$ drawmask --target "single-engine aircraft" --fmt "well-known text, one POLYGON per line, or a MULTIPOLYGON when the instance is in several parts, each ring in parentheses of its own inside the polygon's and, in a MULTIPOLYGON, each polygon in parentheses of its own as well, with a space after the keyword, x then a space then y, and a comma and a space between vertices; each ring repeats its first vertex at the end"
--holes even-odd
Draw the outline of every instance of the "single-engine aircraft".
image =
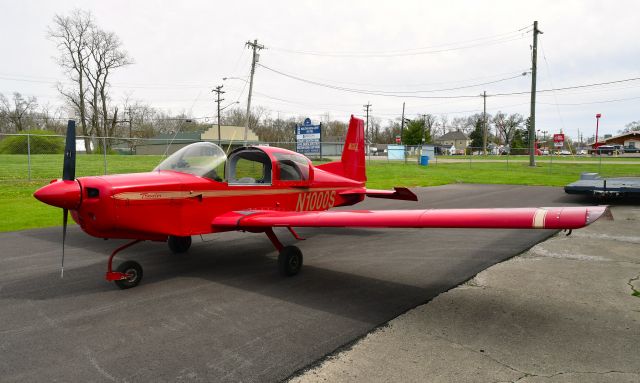
POLYGON ((303 254, 297 246, 283 246, 274 232, 273 227, 286 227, 296 239, 301 239, 293 228, 300 227, 430 228, 557 229, 577 229, 592 223, 607 211, 607 206, 579 207, 465 209, 391 210, 380 211, 362 210, 329 210, 334 207, 353 205, 362 201, 365 197, 417 201, 416 195, 407 188, 397 186, 394 191, 366 189, 364 129, 363 120, 351 117, 341 160, 314 166, 306 156, 285 149, 267 146, 240 147, 227 154, 218 146, 209 142, 194 143, 177 151, 160 163, 152 172, 75 178, 75 122, 70 119, 67 130, 62 180, 54 180, 34 193, 35 199, 63 209, 62 260, 61 274, 64 274, 64 246, 69 210, 72 217, 87 234, 101 238, 131 239, 128 243, 115 249, 108 259, 106 279, 123 289, 137 286, 144 275, 140 263, 128 260, 114 270, 112 266, 114 255, 141 241, 166 241, 173 253, 185 253, 191 245, 191 236, 229 231, 241 231, 265 233, 279 253, 277 265, 280 273, 285 276, 297 275, 303 265, 303 254))

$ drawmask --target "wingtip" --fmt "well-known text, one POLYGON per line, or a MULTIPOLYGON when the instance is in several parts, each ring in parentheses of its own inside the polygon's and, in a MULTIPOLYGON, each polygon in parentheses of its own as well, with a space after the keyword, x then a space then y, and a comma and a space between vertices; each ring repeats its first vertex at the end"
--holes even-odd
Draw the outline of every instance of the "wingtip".
POLYGON ((610 221, 614 219, 610 208, 606 205, 602 206, 598 206, 592 207, 587 208, 586 225, 588 225, 594 222, 599 219, 609 220, 610 221))

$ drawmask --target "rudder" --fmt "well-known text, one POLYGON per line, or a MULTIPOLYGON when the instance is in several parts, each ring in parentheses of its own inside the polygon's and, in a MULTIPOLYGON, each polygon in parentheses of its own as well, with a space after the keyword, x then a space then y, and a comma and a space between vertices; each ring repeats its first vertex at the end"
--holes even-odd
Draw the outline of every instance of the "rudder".
POLYGON ((364 131, 364 120, 356 118, 352 115, 350 121, 341 159, 341 161, 343 168, 344 176, 357 181, 366 182, 365 148, 364 131))

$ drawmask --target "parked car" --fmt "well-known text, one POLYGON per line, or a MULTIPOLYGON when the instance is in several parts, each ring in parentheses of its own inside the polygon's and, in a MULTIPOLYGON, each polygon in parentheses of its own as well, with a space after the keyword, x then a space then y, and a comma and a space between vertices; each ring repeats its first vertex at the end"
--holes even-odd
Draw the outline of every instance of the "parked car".
POLYGON ((613 145, 614 149, 614 151, 618 154, 624 154, 625 151, 623 145, 613 145))
POLYGON ((576 154, 579 155, 587 155, 588 153, 588 151, 584 149, 580 149, 582 150, 578 150, 576 154))
POLYGON ((562 155, 571 155, 572 153, 568 150, 561 150, 559 154, 562 155))
POLYGON ((596 149, 592 149, 592 153, 598 155, 613 155, 615 148, 611 145, 601 145, 596 149))
POLYGON ((640 148, 631 146, 627 146, 623 147, 624 152, 629 153, 636 153, 640 152, 640 148))

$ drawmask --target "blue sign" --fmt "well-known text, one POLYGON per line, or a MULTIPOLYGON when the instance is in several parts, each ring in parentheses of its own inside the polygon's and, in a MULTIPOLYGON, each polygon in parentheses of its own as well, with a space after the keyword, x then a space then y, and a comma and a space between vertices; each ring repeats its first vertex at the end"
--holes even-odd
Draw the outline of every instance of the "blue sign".
POLYGON ((321 137, 321 125, 312 125, 310 119, 306 118, 303 123, 303 125, 296 125, 296 152, 306 155, 320 155, 321 153, 320 141, 321 137))

